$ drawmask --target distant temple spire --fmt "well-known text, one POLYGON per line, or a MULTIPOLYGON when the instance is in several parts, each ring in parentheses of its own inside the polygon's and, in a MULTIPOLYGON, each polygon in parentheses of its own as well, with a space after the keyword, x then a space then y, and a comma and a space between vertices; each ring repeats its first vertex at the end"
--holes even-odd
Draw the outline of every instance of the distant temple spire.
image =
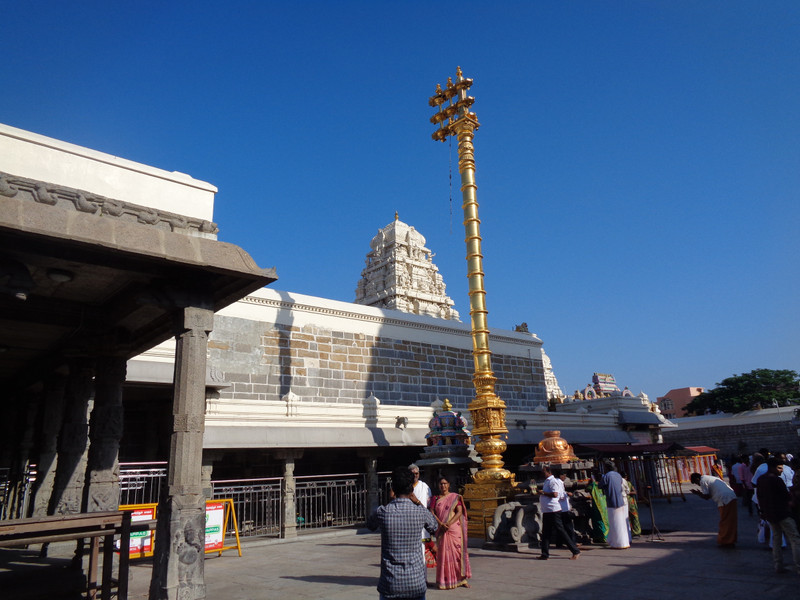
POLYGON ((395 212, 395 220, 380 230, 370 243, 371 249, 366 258, 366 266, 363 270, 356 291, 355 303, 454 320, 459 320, 459 313, 453 309, 454 302, 445 293, 446 288, 442 278, 432 261, 433 253, 425 247, 425 238, 412 227, 401 221, 395 212))

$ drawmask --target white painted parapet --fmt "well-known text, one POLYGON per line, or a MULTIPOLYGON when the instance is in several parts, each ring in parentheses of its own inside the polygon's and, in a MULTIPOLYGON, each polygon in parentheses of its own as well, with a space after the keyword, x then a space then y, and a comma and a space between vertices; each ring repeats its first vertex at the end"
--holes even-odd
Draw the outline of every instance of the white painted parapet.
POLYGON ((108 198, 206 221, 213 221, 214 196, 217 190, 215 186, 178 172, 170 172, 16 128, 0 123, 0 154, 3 158, 3 170, 8 174, 84 191, 108 198))

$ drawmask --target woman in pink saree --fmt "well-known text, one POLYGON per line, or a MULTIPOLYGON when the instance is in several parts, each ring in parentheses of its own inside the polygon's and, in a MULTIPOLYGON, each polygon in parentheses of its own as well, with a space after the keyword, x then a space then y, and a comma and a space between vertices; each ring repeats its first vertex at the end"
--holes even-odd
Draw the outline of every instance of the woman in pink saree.
POLYGON ((436 581, 439 589, 453 589, 460 586, 469 587, 468 580, 471 576, 471 572, 467 550, 468 542, 466 510, 463 499, 460 495, 449 491, 450 483, 445 477, 440 477, 438 484, 439 494, 431 499, 431 509, 439 524, 437 534, 436 581))

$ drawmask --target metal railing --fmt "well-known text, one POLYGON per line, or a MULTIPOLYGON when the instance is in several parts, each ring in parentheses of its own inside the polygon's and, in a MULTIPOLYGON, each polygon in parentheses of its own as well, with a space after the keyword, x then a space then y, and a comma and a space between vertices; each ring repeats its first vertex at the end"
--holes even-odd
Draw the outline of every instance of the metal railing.
POLYGON ((36 479, 37 473, 35 464, 28 464, 24 474, 15 478, 10 468, 0 468, 0 520, 23 518, 28 515, 32 489, 36 479))
POLYGON ((680 470, 677 463, 681 458, 658 455, 646 455, 635 457, 625 457, 617 460, 619 470, 627 474, 631 482, 637 490, 640 498, 646 497, 648 491, 651 498, 664 498, 679 497, 685 499, 681 484, 680 470))
MULTIPOLYGON (((232 499, 239 529, 239 537, 279 536, 281 532, 283 487, 283 478, 262 478, 258 479, 227 480, 212 481, 213 499, 232 499)), ((233 536, 233 524, 230 520, 226 536, 233 536)))
POLYGON ((119 481, 120 493, 119 505, 158 503, 160 489, 167 472, 167 462, 150 463, 120 463, 120 477, 119 481))
POLYGON ((367 493, 366 474, 341 474, 326 476, 308 476, 296 478, 297 529, 307 529, 353 525, 364 522, 366 518, 367 493))
MULTIPOLYGON (((363 473, 351 473, 319 476, 300 476, 295 478, 295 517, 298 530, 307 530, 358 525, 366 521, 368 500, 367 475, 363 473)), ((285 480, 281 477, 267 478, 237 479, 212 481, 212 498, 217 499, 232 499, 240 537, 281 536, 284 514, 285 480)), ((166 463, 122 463, 120 467, 120 504, 141 504, 158 502, 159 491, 166 476, 166 463)), ((390 473, 380 472, 378 476, 378 502, 388 502, 391 483, 390 473)), ((233 521, 228 523, 227 537, 233 535, 233 521)))

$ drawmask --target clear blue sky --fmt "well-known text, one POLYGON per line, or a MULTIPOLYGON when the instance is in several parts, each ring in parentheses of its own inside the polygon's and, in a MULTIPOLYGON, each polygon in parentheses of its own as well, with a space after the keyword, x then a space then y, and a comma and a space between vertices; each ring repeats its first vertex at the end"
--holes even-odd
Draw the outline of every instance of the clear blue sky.
POLYGON ((460 65, 474 81, 475 110, 482 125, 474 138, 490 326, 508 328, 525 321, 543 340, 565 393, 586 385, 594 371, 615 373, 618 383, 656 397, 675 387, 713 385, 728 376, 757 368, 800 369, 800 3, 794 1, 422 2, 413 1, 147 2, 0 0, 4 36, 0 75, 0 122, 211 182, 219 187, 215 214, 222 240, 244 246, 261 266, 277 266, 280 289, 352 302, 370 239, 398 213, 425 236, 458 310, 469 319, 459 187, 449 190, 450 145, 432 142, 428 96, 460 65))

